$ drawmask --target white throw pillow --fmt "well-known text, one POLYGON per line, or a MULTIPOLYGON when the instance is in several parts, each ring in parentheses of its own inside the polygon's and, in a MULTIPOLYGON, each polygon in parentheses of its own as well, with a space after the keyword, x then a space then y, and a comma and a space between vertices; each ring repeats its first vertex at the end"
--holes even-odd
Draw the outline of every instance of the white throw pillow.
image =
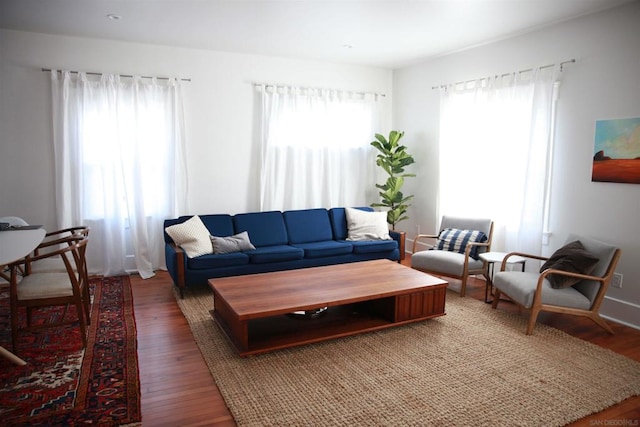
POLYGON ((216 254, 221 254, 237 252, 256 249, 254 245, 250 241, 247 230, 242 232, 232 236, 224 237, 212 236, 210 237, 213 248, 213 252, 216 254))
POLYGON ((212 253, 212 245, 209 231, 198 216, 195 216, 182 223, 170 226, 165 229, 168 235, 172 238, 174 242, 184 250, 189 258, 193 258, 202 255, 212 253))
POLYGON ((372 212, 351 208, 345 208, 346 214, 348 234, 347 240, 355 241, 370 240, 391 240, 387 223, 387 212, 372 212))

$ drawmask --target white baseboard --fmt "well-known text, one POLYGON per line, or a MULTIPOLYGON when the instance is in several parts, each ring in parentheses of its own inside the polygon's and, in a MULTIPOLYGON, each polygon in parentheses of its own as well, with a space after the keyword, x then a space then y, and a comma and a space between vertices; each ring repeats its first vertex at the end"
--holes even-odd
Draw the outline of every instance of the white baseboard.
POLYGON ((622 324, 629 327, 640 330, 640 305, 639 305, 611 297, 605 296, 600 309, 600 315, 604 318, 613 322, 622 324))

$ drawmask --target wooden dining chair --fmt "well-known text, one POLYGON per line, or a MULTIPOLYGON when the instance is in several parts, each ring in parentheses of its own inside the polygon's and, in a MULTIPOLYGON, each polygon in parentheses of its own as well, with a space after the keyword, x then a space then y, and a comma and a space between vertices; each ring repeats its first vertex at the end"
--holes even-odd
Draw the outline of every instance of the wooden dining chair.
MULTIPOLYGON (((65 272, 66 270, 65 266, 60 257, 49 257, 41 259, 36 262, 30 257, 27 261, 25 268, 26 273, 37 272, 41 273, 50 272, 65 272)), ((90 228, 86 226, 75 226, 46 233, 43 242, 46 242, 59 239, 76 236, 81 236, 88 237, 90 232, 90 228)), ((33 255, 36 256, 40 253, 37 247, 33 255)), ((82 266, 86 269, 86 265, 82 266)), ((86 263, 86 256, 85 258, 85 265, 86 263)))
POLYGON ((84 348, 87 343, 87 326, 90 322, 90 307, 88 275, 86 264, 86 251, 88 240, 88 235, 76 234, 40 243, 35 254, 24 260, 10 264, 10 298, 13 351, 17 354, 18 334, 21 329, 32 330, 48 327, 55 327, 73 322, 77 319, 66 320, 69 305, 75 305, 84 348), (27 273, 19 280, 18 268, 30 262, 34 263, 47 258, 60 258, 65 268, 65 272, 33 272, 27 273), (63 313, 56 321, 43 325, 32 325, 32 310, 49 306, 65 306, 63 313), (27 319, 25 328, 19 321, 19 311, 26 307, 27 319))

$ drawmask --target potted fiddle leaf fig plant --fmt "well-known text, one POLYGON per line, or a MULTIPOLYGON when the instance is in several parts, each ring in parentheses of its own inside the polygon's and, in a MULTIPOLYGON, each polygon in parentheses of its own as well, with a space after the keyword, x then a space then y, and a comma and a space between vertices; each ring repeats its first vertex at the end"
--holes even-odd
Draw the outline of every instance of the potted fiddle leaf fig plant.
POLYGON ((379 133, 375 135, 376 140, 372 141, 371 145, 376 148, 379 152, 376 159, 376 164, 384 170, 388 176, 386 182, 382 185, 376 184, 381 198, 381 202, 371 204, 372 207, 382 207, 388 209, 387 220, 393 231, 398 222, 407 219, 406 213, 409 206, 408 202, 413 198, 413 195, 404 195, 401 190, 404 184, 405 178, 411 177, 415 177, 415 174, 405 173, 405 168, 415 162, 412 156, 407 153, 405 146, 398 144, 405 133, 393 130, 389 134, 388 139, 379 133))

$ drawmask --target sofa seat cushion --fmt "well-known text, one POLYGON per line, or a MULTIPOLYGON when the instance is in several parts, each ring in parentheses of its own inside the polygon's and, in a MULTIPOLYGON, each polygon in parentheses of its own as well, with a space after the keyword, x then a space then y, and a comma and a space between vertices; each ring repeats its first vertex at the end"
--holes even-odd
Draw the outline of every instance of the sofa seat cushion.
MULTIPOLYGON (((494 274, 493 284, 503 292, 526 308, 530 308, 533 304, 533 300, 540 274, 530 272, 508 271, 501 271, 494 274)), ((542 294, 542 304, 557 305, 587 310, 591 308, 591 303, 587 297, 576 289, 572 287, 557 289, 552 288, 549 281, 546 278, 543 283, 542 294)))
MULTIPOLYGON (((457 252, 438 250, 426 250, 414 253, 411 258, 411 266, 416 269, 428 271, 434 270, 446 274, 454 276, 462 276, 464 269, 465 255, 457 252)), ((482 261, 469 258, 468 266, 469 270, 479 270, 483 269, 483 265, 482 261)))
POLYGON ((249 263, 249 256, 244 253, 238 252, 233 253, 219 254, 210 254, 188 259, 187 264, 188 268, 198 270, 222 267, 245 265, 249 263))
POLYGON ((353 253, 360 254, 392 251, 398 248, 398 243, 394 240, 381 240, 359 241, 347 241, 343 241, 350 244, 353 246, 353 253))
POLYGON ((296 260, 303 259, 304 255, 304 250, 302 249, 287 245, 276 245, 272 246, 267 246, 259 247, 254 250, 243 252, 248 255, 251 263, 258 264, 277 262, 293 261, 296 260))
POLYGON ((327 241, 308 243, 292 244, 293 247, 304 249, 304 258, 316 258, 349 254, 353 252, 353 247, 350 243, 331 241, 327 241))

